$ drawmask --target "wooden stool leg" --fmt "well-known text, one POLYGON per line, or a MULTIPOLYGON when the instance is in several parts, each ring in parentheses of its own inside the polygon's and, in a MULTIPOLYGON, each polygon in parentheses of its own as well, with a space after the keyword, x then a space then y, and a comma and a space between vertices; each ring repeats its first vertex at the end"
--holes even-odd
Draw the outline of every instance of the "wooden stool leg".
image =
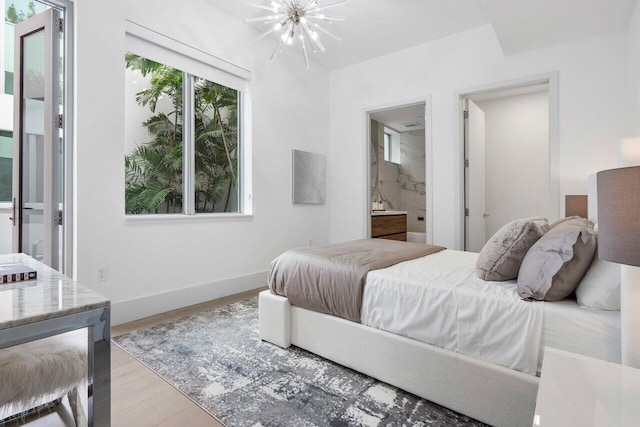
POLYGON ((78 388, 76 387, 68 393, 68 397, 74 418, 75 423, 77 427, 87 427, 87 420, 82 404, 82 402, 78 388))

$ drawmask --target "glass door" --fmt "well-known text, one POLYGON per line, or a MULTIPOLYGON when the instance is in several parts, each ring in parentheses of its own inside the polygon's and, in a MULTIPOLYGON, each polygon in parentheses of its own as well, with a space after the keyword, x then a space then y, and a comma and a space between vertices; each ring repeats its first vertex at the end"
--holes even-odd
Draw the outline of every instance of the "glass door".
POLYGON ((61 132, 60 128, 61 94, 59 11, 50 9, 15 25, 14 127, 14 152, 16 156, 13 163, 13 248, 15 252, 23 252, 57 270, 63 266, 62 257, 64 252, 61 248, 62 223, 61 132))

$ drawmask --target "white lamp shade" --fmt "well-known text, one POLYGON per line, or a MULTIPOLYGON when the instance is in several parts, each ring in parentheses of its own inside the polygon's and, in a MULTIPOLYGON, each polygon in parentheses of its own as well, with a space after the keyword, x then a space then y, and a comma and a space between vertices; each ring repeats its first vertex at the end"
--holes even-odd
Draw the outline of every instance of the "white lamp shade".
POLYGON ((620 147, 619 166, 622 167, 636 166, 640 166, 640 137, 634 137, 632 138, 623 138, 620 142, 620 147))

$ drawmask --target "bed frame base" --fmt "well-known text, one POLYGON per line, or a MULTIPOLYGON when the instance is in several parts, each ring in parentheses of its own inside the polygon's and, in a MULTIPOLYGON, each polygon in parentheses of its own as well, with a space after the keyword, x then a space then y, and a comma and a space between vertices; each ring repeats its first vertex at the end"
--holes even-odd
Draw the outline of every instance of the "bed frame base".
POLYGON ((259 296, 260 338, 284 348, 294 345, 448 408, 494 426, 532 426, 539 378, 487 362, 340 318, 292 306, 286 298, 263 291, 259 296))

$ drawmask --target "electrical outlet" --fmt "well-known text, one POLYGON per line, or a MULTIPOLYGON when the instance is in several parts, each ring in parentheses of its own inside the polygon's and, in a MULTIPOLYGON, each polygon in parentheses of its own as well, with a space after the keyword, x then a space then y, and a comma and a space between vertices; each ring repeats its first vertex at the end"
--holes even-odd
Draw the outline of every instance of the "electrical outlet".
POLYGON ((107 268, 105 267, 98 267, 97 270, 97 281, 99 282, 103 282, 107 280, 107 268))

